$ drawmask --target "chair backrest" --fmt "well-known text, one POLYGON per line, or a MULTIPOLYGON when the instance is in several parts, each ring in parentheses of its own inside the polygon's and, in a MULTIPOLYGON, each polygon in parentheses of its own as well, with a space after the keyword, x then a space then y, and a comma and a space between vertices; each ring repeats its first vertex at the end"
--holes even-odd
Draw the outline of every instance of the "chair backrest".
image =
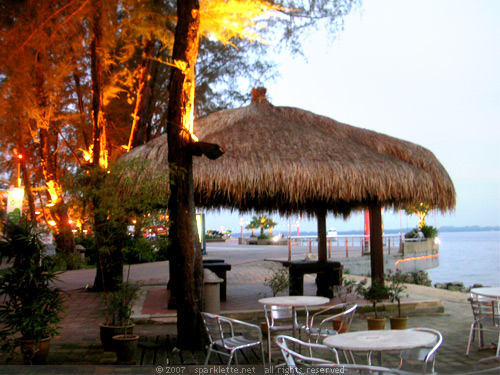
POLYGON ((312 316, 310 324, 313 326, 315 317, 318 317, 329 311, 342 311, 340 312, 329 316, 323 319, 320 324, 319 329, 319 335, 321 335, 321 332, 324 328, 326 323, 333 321, 339 321, 338 326, 334 329, 339 333, 344 333, 348 331, 351 323, 353 319, 358 305, 353 303, 349 302, 332 306, 317 313, 312 316))
POLYGON ((338 354, 336 350, 321 344, 308 343, 290 336, 283 335, 279 335, 274 339, 280 349, 287 365, 291 367, 297 367, 299 364, 307 367, 322 364, 330 365, 339 363, 338 354), (330 357, 328 358, 313 357, 313 353, 318 353, 321 352, 323 357, 330 357), (308 353, 311 355, 307 356, 300 353, 308 353))
POLYGON ((500 301, 498 300, 493 300, 492 302, 493 316, 492 314, 493 319, 493 323, 496 327, 500 327, 500 301))
POLYGON ((477 297, 479 296, 474 296, 468 299, 471 304, 471 306, 474 318, 476 321, 483 320, 483 321, 494 316, 494 311, 499 309, 497 307, 495 310, 495 303, 496 301, 488 299, 482 298, 477 297))
POLYGON ((426 332, 434 334, 436 338, 434 342, 431 346, 411 349, 403 350, 401 353, 401 360, 415 360, 423 363, 423 373, 426 373, 427 365, 430 361, 432 369, 432 373, 434 373, 434 366, 436 353, 443 341, 443 338, 440 332, 436 330, 428 328, 413 328, 409 330, 417 331, 426 332))
POLYGON ((220 340, 224 340, 224 335, 223 328, 218 315, 213 314, 205 312, 201 312, 202 316, 209 339, 211 343, 220 340))
POLYGON ((280 321, 292 319, 297 319, 293 315, 293 311, 292 307, 288 306, 264 305, 265 316, 268 327, 273 327, 281 324, 280 321))

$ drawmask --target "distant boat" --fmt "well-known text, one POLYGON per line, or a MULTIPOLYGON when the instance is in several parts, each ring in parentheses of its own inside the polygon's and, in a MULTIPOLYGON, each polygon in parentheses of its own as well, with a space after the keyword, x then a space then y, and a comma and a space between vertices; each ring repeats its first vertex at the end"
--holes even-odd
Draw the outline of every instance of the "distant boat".
POLYGON ((327 237, 329 238, 333 237, 337 237, 337 232, 335 228, 331 228, 328 230, 327 237))

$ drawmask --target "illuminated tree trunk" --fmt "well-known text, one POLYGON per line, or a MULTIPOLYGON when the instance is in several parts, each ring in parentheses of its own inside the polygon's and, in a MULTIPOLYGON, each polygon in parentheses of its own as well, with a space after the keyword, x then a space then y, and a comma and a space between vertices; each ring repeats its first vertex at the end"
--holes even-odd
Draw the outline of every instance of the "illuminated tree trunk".
POLYGON ((194 200, 192 168, 192 156, 185 147, 190 140, 190 132, 192 131, 195 82, 195 65, 197 58, 199 42, 199 2, 195 0, 179 0, 177 4, 178 22, 176 28, 173 55, 174 62, 187 62, 185 69, 173 68, 170 83, 170 94, 167 119, 168 147, 168 160, 170 165, 182 168, 181 173, 174 173, 172 177, 173 182, 170 186, 171 194, 168 205, 172 224, 169 232, 171 243, 170 272, 170 285, 176 301, 177 313, 178 344, 181 349, 202 349, 205 334, 201 314, 202 308, 203 276, 202 257, 200 245, 196 238, 197 234, 194 200))
POLYGON ((144 143, 146 132, 145 106, 149 96, 148 94, 150 89, 149 84, 149 79, 152 62, 151 57, 154 47, 154 41, 150 38, 146 43, 143 53, 142 62, 139 71, 139 78, 135 110, 134 110, 132 127, 128 145, 129 152, 132 148, 144 143))
MULTIPOLYGON (((101 19, 102 9, 102 0, 92 0, 93 16, 93 38, 91 44, 91 65, 92 87, 93 96, 92 101, 93 137, 92 143, 93 147, 91 164, 93 168, 93 183, 96 188, 103 183, 106 175, 104 169, 107 164, 105 122, 103 110, 103 98, 102 59, 100 53, 102 46, 102 23, 101 19)), ((96 242, 96 247, 98 251, 98 265, 93 287, 94 291, 111 291, 115 289, 116 285, 123 277, 123 257, 120 241, 111 241, 110 238, 114 238, 112 231, 117 229, 109 227, 106 213, 99 209, 101 199, 97 196, 93 199, 94 213, 94 226, 96 242)))
POLYGON ((44 90, 44 76, 42 66, 42 53, 37 54, 36 79, 36 91, 39 114, 39 147, 40 159, 42 170, 48 189, 48 196, 53 205, 50 209, 50 215, 52 219, 56 224, 53 229, 57 250, 63 254, 69 270, 75 268, 72 258, 75 243, 69 220, 68 210, 62 196, 62 186, 58 174, 58 160, 57 156, 58 144, 58 130, 53 128, 47 115, 47 109, 48 105, 46 96, 44 90))

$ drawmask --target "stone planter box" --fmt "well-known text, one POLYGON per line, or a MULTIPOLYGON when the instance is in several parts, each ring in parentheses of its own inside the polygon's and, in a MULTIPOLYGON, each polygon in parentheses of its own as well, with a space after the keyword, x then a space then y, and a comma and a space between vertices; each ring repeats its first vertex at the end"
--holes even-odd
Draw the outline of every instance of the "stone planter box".
POLYGON ((435 251, 439 250, 439 245, 435 243, 435 242, 434 238, 428 238, 430 239, 425 239, 422 241, 414 241, 404 242, 403 245, 403 254, 416 253, 435 251))

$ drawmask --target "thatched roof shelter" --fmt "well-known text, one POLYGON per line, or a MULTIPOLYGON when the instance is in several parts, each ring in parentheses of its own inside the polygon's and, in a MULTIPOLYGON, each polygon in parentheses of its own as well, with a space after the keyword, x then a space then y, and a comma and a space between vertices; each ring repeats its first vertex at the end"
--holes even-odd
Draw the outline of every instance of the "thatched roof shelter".
MULTIPOLYGON (((327 263, 326 238, 326 216, 328 212, 345 216, 356 210, 370 209, 371 276, 381 280, 384 273, 382 236, 381 207, 399 208, 407 204, 418 204, 424 202, 443 211, 454 209, 456 202, 456 193, 450 177, 431 151, 415 144, 372 131, 355 127, 297 108, 273 106, 266 98, 264 87, 252 91, 252 103, 246 107, 221 111, 199 119, 194 124, 194 132, 200 140, 220 145, 226 154, 214 161, 203 157, 193 159, 193 171, 195 202, 198 207, 210 208, 226 208, 248 211, 291 213, 298 212, 317 215, 318 221, 318 250, 319 262, 327 263)), ((140 188, 141 181, 149 178, 151 172, 168 172, 166 134, 133 150, 122 158, 126 160, 141 157, 155 162, 145 172, 134 174, 135 189, 140 188)), ((321 285, 322 290, 327 290, 329 285, 321 285)))
MULTIPOLYGON (((454 208, 456 200, 454 186, 448 174, 432 152, 415 144, 372 131, 355 127, 297 108, 273 106, 265 97, 265 89, 254 89, 252 103, 246 107, 221 111, 195 120, 194 131, 200 140, 220 145, 226 154, 216 160, 210 160, 205 157, 195 158, 193 167, 196 206, 207 208, 227 208, 245 211, 252 210, 267 212, 278 211, 282 213, 300 212, 313 214, 319 209, 325 209, 329 212, 346 216, 354 210, 361 210, 376 202, 384 207, 398 208, 405 204, 425 202, 443 211, 454 208)), ((166 134, 133 150, 121 159, 140 157, 155 161, 150 167, 159 172, 168 171, 166 134)), ((149 178, 149 170, 133 179, 138 183, 149 178)))

